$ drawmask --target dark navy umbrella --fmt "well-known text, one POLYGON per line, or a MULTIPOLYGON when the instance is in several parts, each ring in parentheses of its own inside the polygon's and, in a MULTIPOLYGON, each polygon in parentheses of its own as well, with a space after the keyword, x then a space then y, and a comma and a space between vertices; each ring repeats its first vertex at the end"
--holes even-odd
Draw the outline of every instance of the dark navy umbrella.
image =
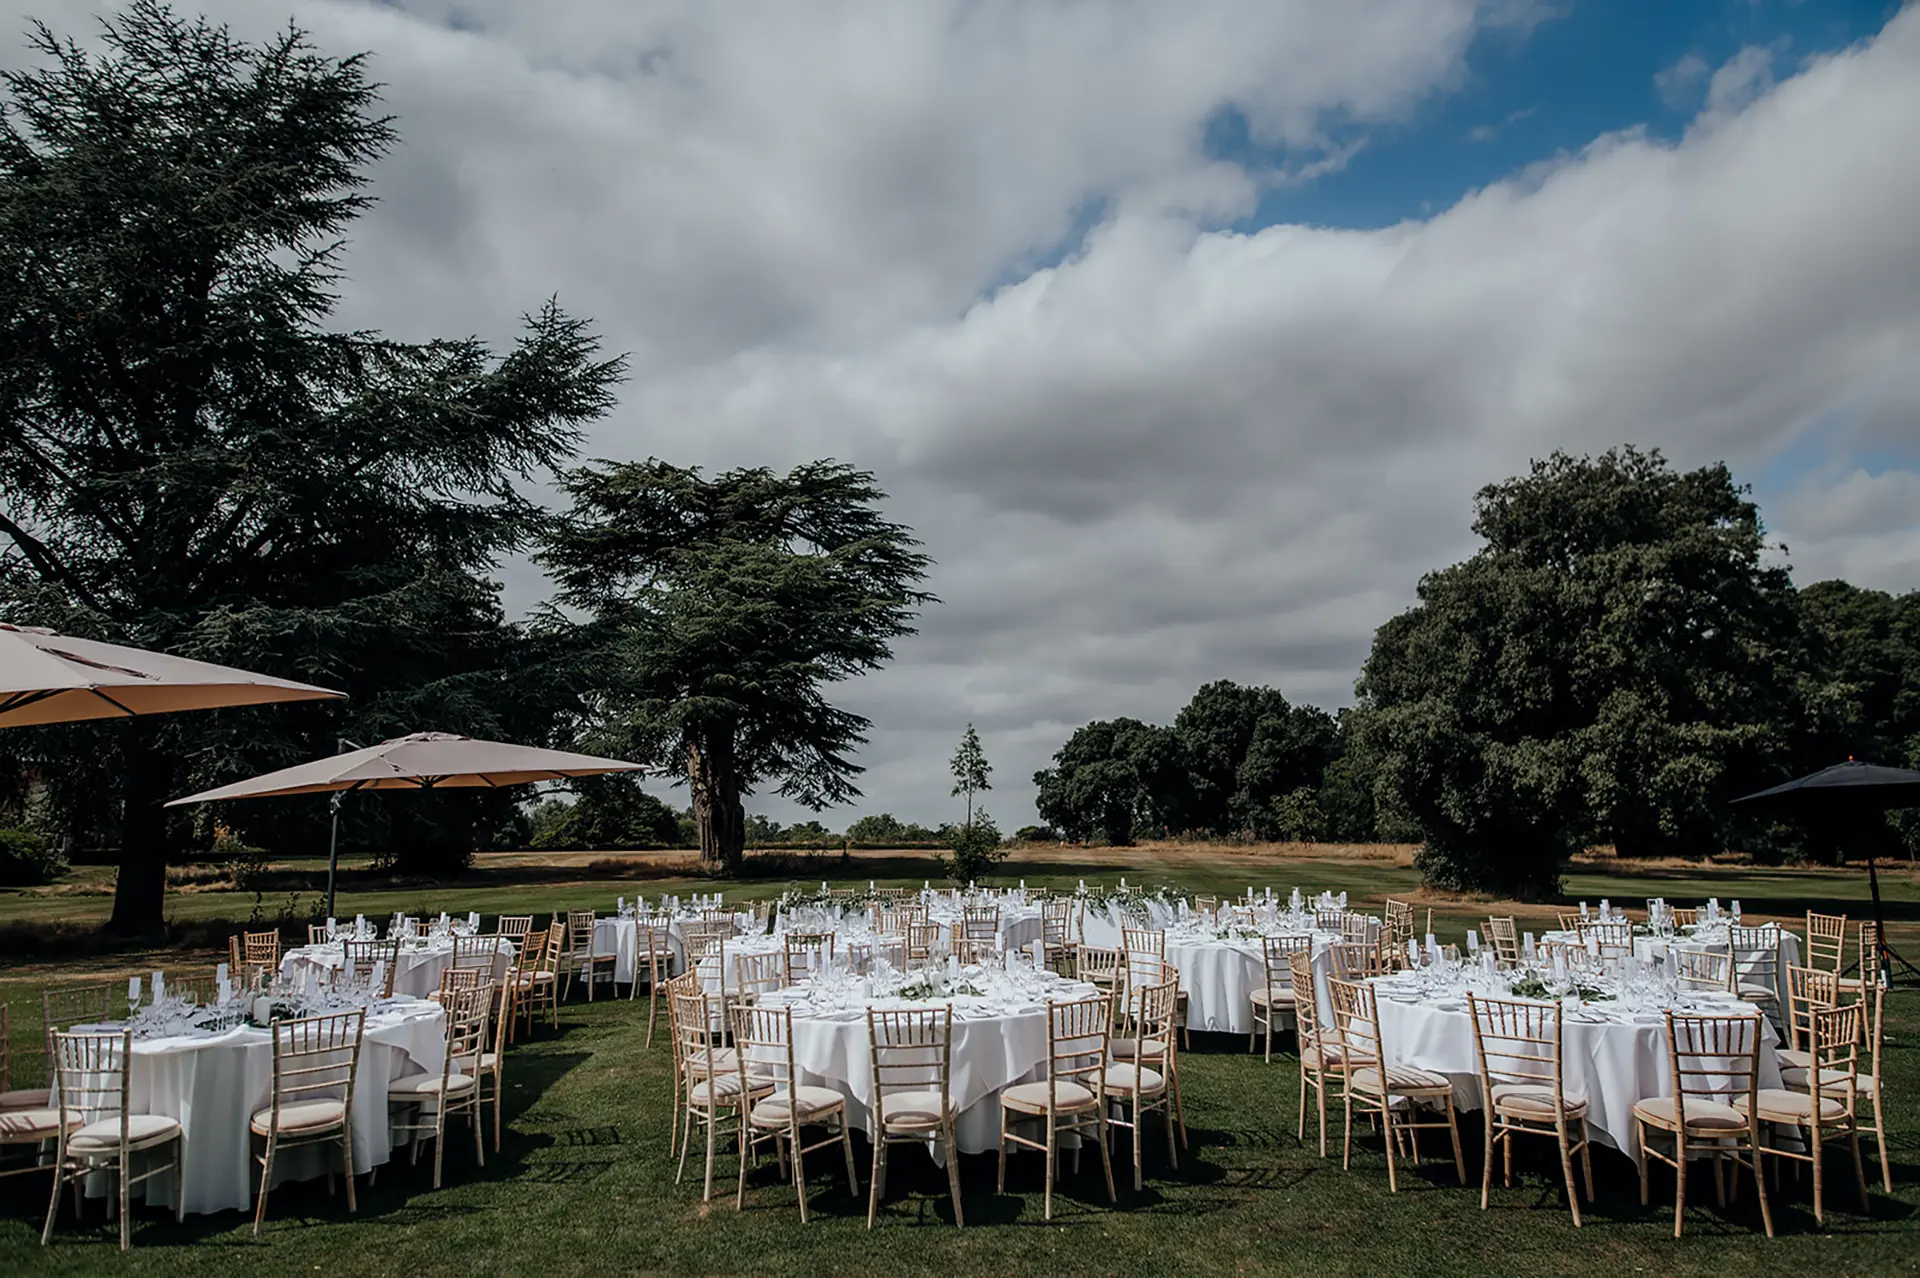
MULTIPOLYGON (((1881 814, 1890 809, 1920 806, 1920 771, 1882 766, 1850 760, 1732 801, 1783 816, 1792 815, 1832 822, 1881 814)), ((1869 854, 1868 867, 1883 972, 1897 963, 1911 972, 1915 970, 1895 953, 1888 944, 1877 874, 1877 858, 1869 854)))

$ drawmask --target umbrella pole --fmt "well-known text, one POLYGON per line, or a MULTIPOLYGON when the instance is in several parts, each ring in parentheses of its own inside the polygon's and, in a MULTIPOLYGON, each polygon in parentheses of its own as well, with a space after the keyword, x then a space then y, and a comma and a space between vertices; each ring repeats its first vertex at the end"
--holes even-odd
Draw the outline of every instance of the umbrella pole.
POLYGON ((339 815, 343 794, 337 791, 330 797, 331 822, 326 907, 325 917, 330 918, 335 917, 335 883, 337 868, 338 834, 339 815))
POLYGON ((1920 975, 1920 971, 1893 950, 1888 940, 1883 907, 1877 875, 1877 856, 1869 855, 1870 886, 1876 925, 1877 945, 1880 952, 1880 969, 1891 978, 1896 970, 1909 975, 1920 975))

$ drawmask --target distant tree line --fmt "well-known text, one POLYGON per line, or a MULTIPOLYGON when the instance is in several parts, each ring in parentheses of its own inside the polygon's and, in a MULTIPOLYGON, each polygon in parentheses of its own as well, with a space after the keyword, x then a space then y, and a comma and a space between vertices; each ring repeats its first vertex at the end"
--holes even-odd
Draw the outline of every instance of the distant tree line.
POLYGON ((1896 596, 1831 580, 1795 590, 1786 565, 1773 561, 1756 504, 1722 464, 1678 473, 1658 454, 1624 447, 1592 458, 1558 454, 1477 495, 1474 530, 1486 543, 1470 559, 1424 577, 1415 606, 1381 626, 1356 685, 1356 705, 1337 716, 1287 702, 1278 690, 1218 682, 1203 687, 1168 727, 1119 718, 1078 728, 1036 780, 1041 816, 1071 838, 1121 843, 1148 836, 1414 841, 1428 882, 1450 888, 1537 894, 1552 892, 1568 858, 1583 847, 1610 843, 1623 857, 1700 857, 1731 849, 1765 860, 1822 859, 1920 849, 1920 823, 1907 818, 1830 830, 1753 819, 1728 806, 1737 795, 1849 757, 1920 766, 1920 591, 1896 596))

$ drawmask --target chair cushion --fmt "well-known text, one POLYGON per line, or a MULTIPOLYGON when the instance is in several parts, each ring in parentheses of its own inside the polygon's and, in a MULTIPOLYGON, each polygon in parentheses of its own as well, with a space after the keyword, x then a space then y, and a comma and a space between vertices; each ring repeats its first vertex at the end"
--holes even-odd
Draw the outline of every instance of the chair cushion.
MULTIPOLYGON (((440 1094, 443 1083, 442 1076, 437 1073, 424 1073, 396 1080, 389 1084, 388 1093, 389 1098, 407 1099, 440 1094)), ((445 1090, 448 1095, 460 1094, 477 1086, 477 1081, 473 1076, 462 1073, 451 1073, 444 1081, 445 1090)))
MULTIPOLYGON (((1545 1085, 1523 1084, 1496 1084, 1493 1089, 1495 1110, 1503 1114, 1529 1120, 1553 1121, 1555 1117, 1553 1089, 1545 1085)), ((1565 1114, 1570 1118, 1583 1116, 1588 1107, 1585 1097, 1574 1093, 1563 1093, 1562 1102, 1565 1114)))
POLYGON ((1776 987, 1758 983, 1740 983, 1737 988, 1738 998, 1749 1002, 1764 1003, 1775 1003, 1779 1000, 1776 987))
POLYGON ((1812 1052, 1793 1048, 1780 1048, 1775 1053, 1780 1066, 1784 1069, 1789 1067, 1798 1068, 1803 1070, 1811 1068, 1812 1062, 1812 1052))
MULTIPOLYGON (((1340 1065, 1345 1060, 1345 1049, 1337 1043, 1308 1044, 1301 1051, 1302 1062, 1309 1069, 1323 1070, 1340 1065)), ((1359 1065, 1369 1063, 1365 1058, 1356 1058, 1355 1064, 1359 1065)))
POLYGON ((1166 1084, 1163 1076, 1157 1071, 1127 1063, 1110 1065, 1106 1071, 1106 1084, 1109 1092, 1117 1091, 1132 1094, 1137 1086, 1142 1095, 1152 1095, 1164 1090, 1166 1084))
MULTIPOLYGON (((1810 1091, 1810 1070, 1806 1068, 1786 1067, 1781 1070, 1783 1088, 1795 1091, 1810 1091)), ((1844 1070, 1827 1069, 1822 1072, 1823 1093, 1829 1089, 1836 1089, 1843 1092, 1847 1082, 1847 1074, 1844 1070)), ((1860 1073, 1855 1076, 1856 1091, 1863 1096, 1872 1096, 1876 1091, 1876 1080, 1872 1074, 1860 1073)))
MULTIPOLYGON (((891 1130, 914 1130, 938 1128, 943 1120, 943 1098, 938 1091, 901 1091, 884 1093, 884 1111, 887 1128, 891 1130)), ((944 1109, 951 1110, 953 1105, 948 1097, 944 1109)))
MULTIPOLYGON (((342 1126, 347 1115, 344 1101, 323 1099, 284 1105, 280 1112, 279 1132, 297 1134, 342 1126)), ((268 1108, 255 1112, 251 1119, 252 1131, 265 1135, 271 1130, 272 1110, 268 1108)))
MULTIPOLYGON (((1408 1066, 1389 1066, 1386 1072, 1387 1091, 1395 1095, 1410 1095, 1436 1093, 1451 1093, 1452 1085, 1444 1075, 1408 1066)), ((1366 1066, 1354 1070, 1351 1076, 1351 1085, 1356 1091, 1378 1096, 1381 1091, 1380 1072, 1376 1066, 1366 1066)))
MULTIPOLYGON (((50 1138, 57 1134, 60 1122, 59 1112, 53 1108, 0 1112, 0 1143, 22 1143, 50 1138)), ((80 1121, 76 1118, 69 1118, 69 1126, 77 1126, 80 1121)))
POLYGON ((477 1061, 471 1056, 456 1058, 455 1067, 463 1073, 488 1074, 493 1072, 498 1062, 498 1054, 489 1050, 480 1053, 477 1061))
MULTIPOLYGON (((718 1074, 709 1079, 694 1084, 690 1091, 692 1104, 703 1106, 736 1099, 741 1095, 742 1089, 740 1077, 737 1071, 718 1074)), ((773 1090, 771 1080, 763 1083, 756 1083, 752 1089, 753 1095, 763 1095, 773 1090)))
POLYGON ((735 1048, 720 1048, 713 1051, 710 1057, 704 1053, 687 1058, 684 1063, 684 1067, 695 1076, 700 1076, 708 1072, 708 1063, 711 1062, 711 1072, 715 1074, 736 1074, 738 1070, 738 1056, 735 1048))
POLYGON ((0 1111, 28 1109, 47 1109, 53 1105, 51 1094, 48 1089, 15 1089, 0 1093, 0 1111))
POLYGON ((845 1098, 840 1092, 824 1087, 801 1085, 790 1090, 768 1096, 754 1104, 750 1118, 755 1124, 768 1125, 786 1124, 795 1114, 802 1121, 844 1106, 845 1098))
MULTIPOLYGON (((1757 1114, 1763 1120, 1773 1122, 1806 1123, 1811 1121, 1813 1112, 1813 1098, 1810 1092, 1797 1092, 1784 1089, 1759 1089, 1756 1100, 1757 1114)), ((1846 1121, 1849 1112, 1843 1100, 1831 1098, 1823 1093, 1820 1110, 1820 1119, 1823 1124, 1838 1124, 1846 1121)), ((1748 1098, 1740 1097, 1734 1100, 1734 1107, 1744 1112, 1748 1098)))
POLYGON ((1045 1114, 1049 1105, 1050 1086, 1058 1097, 1054 1102, 1058 1111, 1078 1110, 1093 1107, 1097 1102, 1094 1092, 1079 1083, 1062 1079, 1056 1085, 1045 1081, 1017 1084, 1004 1089, 1001 1094, 1003 1106, 1021 1112, 1045 1114))
MULTIPOLYGON (((1685 1110, 1689 1131, 1743 1131, 1749 1126, 1747 1117, 1732 1106, 1691 1095, 1687 1100, 1685 1110)), ((1669 1131, 1678 1130, 1675 1097, 1644 1098, 1633 1105, 1633 1113, 1647 1123, 1669 1131)))
MULTIPOLYGON (((121 1125, 118 1116, 83 1125, 68 1137, 68 1150, 79 1153, 114 1152, 120 1147, 121 1125)), ((130 1148, 143 1148, 180 1137, 181 1127, 176 1119, 160 1115, 131 1115, 128 1121, 128 1140, 130 1148)))
POLYGON ((1250 991, 1250 1000, 1256 1007, 1270 1004, 1289 1007, 1294 1006, 1296 1001, 1290 989, 1284 988, 1275 988, 1270 992, 1265 986, 1250 991))
MULTIPOLYGON (((1111 1055, 1117 1059, 1129 1059, 1142 1054, 1140 1041, 1133 1038, 1115 1038, 1110 1041, 1111 1055)), ((1167 1046, 1162 1040, 1148 1039, 1144 1041, 1144 1055, 1150 1058, 1164 1056, 1167 1051, 1167 1046)))

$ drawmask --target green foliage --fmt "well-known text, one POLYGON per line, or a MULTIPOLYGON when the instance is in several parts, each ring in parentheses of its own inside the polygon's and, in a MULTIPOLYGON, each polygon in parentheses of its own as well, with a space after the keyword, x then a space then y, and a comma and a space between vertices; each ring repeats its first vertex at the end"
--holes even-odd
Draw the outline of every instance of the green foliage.
POLYGON ((985 880, 1004 856, 1003 839, 992 818, 983 808, 975 812, 972 823, 947 827, 946 833, 949 855, 943 862, 942 868, 951 881, 962 884, 985 880))
POLYGON ((989 776, 992 770, 973 725, 969 723, 950 763, 950 769, 956 781, 950 795, 966 797, 966 824, 972 824, 975 793, 990 789, 989 776))
POLYGON ((570 471, 562 481, 573 507, 550 528, 538 558, 557 579, 561 600, 593 618, 583 635, 597 686, 583 713, 598 741, 629 758, 673 760, 684 768, 692 796, 703 862, 725 872, 737 872, 745 839, 743 796, 770 779, 779 793, 817 810, 858 796, 852 752, 866 739, 867 719, 829 704, 824 687, 882 665, 929 596, 916 588, 929 563, 906 527, 880 517, 881 493, 870 474, 830 461, 807 463, 782 476, 764 469, 738 469, 708 480, 698 470, 653 461, 599 464, 570 471))
POLYGON ((0 887, 36 886, 54 881, 67 871, 68 864, 46 836, 32 830, 0 827, 0 887))
POLYGON ((680 832, 677 813, 648 792, 629 774, 611 774, 600 777, 576 778, 572 783, 579 796, 570 802, 551 797, 536 806, 529 845, 537 850, 626 850, 677 846, 680 832))
POLYGON ((1556 454, 1523 476, 1480 491, 1474 528, 1488 543, 1469 560, 1422 579, 1419 605, 1381 627, 1360 681, 1355 739, 1378 770, 1377 798, 1416 821, 1427 844, 1419 864, 1435 886, 1531 894, 1552 892, 1567 856, 1588 842, 1611 841, 1623 855, 1703 855, 1725 847, 1732 824, 1726 803, 1756 776, 1792 757, 1798 728, 1818 714, 1819 691, 1804 667, 1794 596, 1785 569, 1762 566, 1763 532, 1757 510, 1722 465, 1676 474, 1659 455, 1627 448, 1589 459, 1556 454))
MULTIPOLYGON (((5 73, 0 133, 0 615, 338 687, 353 695, 349 708, 313 705, 40 730, 8 749, 62 765, 53 782, 62 825, 80 841, 118 841, 123 856, 113 927, 126 932, 159 928, 166 862, 207 818, 163 813, 161 801, 186 790, 330 752, 337 733, 370 740, 427 727, 539 739, 555 722, 537 691, 514 686, 524 657, 488 577, 500 555, 522 546, 543 512, 515 487, 569 459, 582 424, 606 411, 621 363, 601 360, 586 328, 550 304, 527 319, 524 336, 502 356, 472 338, 403 344, 372 333, 329 330, 346 230, 367 205, 365 172, 396 140, 360 58, 327 58, 294 29, 257 46, 144 0, 102 23, 98 42, 68 43, 37 27, 39 66, 5 73)), ((510 797, 477 795, 369 797, 342 810, 355 830, 423 854, 428 867, 470 854, 479 828, 512 809, 510 797)), ((234 813, 251 841, 324 847, 325 804, 289 802, 234 813)))
POLYGON ((1188 787, 1179 740, 1172 730, 1125 719, 1092 722, 1075 731, 1054 757, 1055 767, 1035 773, 1036 806, 1043 820, 1059 828, 1068 839, 1124 846, 1133 843, 1138 826, 1166 826, 1168 813, 1182 807, 1188 787))
POLYGON ((941 841, 941 833, 915 823, 903 823, 888 813, 860 817, 848 826, 845 836, 859 846, 882 848, 932 844, 941 841))

